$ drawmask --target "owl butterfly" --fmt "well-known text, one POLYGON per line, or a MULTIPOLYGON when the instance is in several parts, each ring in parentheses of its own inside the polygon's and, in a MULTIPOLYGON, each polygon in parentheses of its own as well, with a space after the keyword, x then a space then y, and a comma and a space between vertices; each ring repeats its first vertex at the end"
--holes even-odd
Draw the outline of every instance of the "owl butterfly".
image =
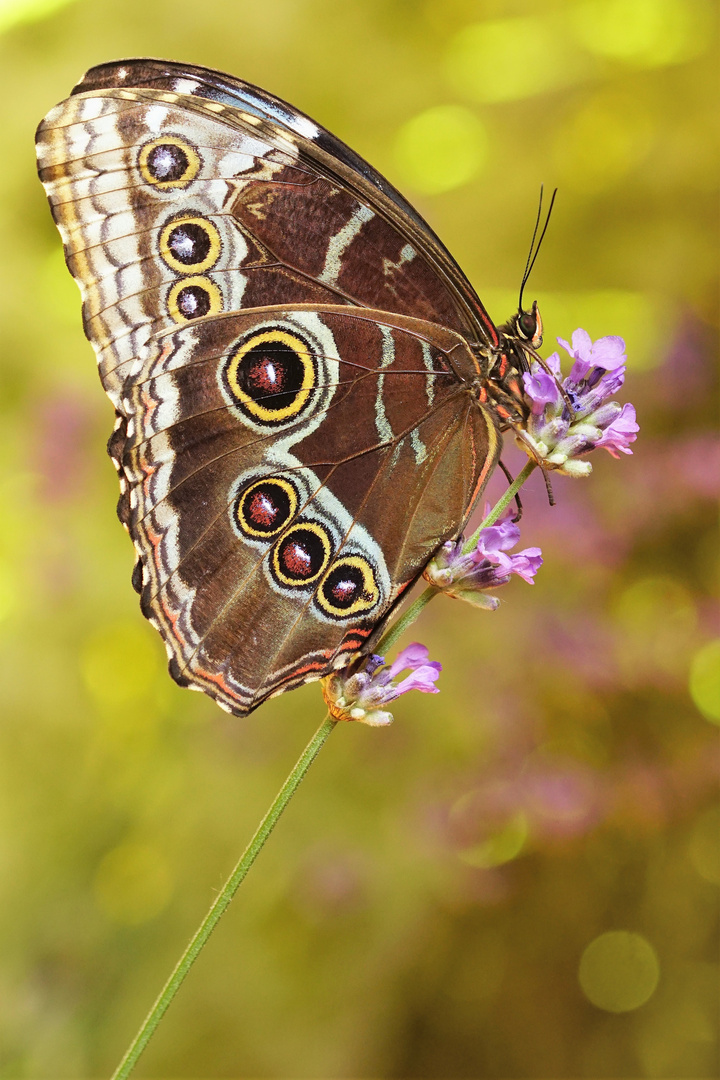
POLYGON ((37 135, 38 169, 63 241, 67 265, 82 291, 84 329, 97 354, 101 381, 118 414, 108 449, 120 476, 119 516, 134 541, 137 557, 133 578, 144 613, 164 638, 176 682, 206 692, 234 714, 245 715, 269 696, 330 673, 371 648, 388 616, 442 543, 460 533, 497 461, 504 428, 521 428, 527 413, 518 379, 542 333, 537 304, 496 328, 458 265, 422 218, 389 183, 348 147, 295 108, 246 82, 203 68, 142 59, 95 66, 40 125, 37 135))

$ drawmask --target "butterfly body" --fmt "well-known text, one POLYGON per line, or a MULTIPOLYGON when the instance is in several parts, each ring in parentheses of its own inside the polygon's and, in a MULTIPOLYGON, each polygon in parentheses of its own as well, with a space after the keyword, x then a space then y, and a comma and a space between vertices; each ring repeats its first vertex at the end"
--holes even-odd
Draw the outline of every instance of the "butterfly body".
POLYGON ((246 714, 268 696, 341 667, 371 644, 385 620, 440 544, 461 531, 499 455, 502 429, 522 422, 527 412, 520 385, 527 343, 536 348, 541 330, 535 306, 498 330, 442 243, 401 195, 355 153, 297 110, 255 87, 202 68, 139 59, 94 68, 38 128, 38 165, 64 245, 69 268, 82 289, 85 332, 96 350, 102 382, 118 414, 109 448, 121 481, 120 514, 139 555, 134 578, 144 612, 163 634, 175 679, 205 691, 234 713, 246 714))

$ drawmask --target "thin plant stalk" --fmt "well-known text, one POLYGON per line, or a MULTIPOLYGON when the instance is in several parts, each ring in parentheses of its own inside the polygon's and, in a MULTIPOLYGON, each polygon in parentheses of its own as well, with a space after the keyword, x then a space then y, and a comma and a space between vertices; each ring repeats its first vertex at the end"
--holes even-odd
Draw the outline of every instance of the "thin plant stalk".
POLYGON ((417 619, 427 605, 441 590, 429 585, 396 621, 390 627, 377 643, 376 650, 378 655, 385 656, 400 637, 417 619))
POLYGON ((336 724, 329 714, 314 734, 258 827, 247 848, 182 955, 115 1072, 111 1080, 126 1080, 154 1033, 190 969, 227 908, 290 800, 336 724))
POLYGON ((528 460, 524 467, 481 523, 478 528, 463 546, 463 553, 467 554, 475 549, 480 534, 482 530, 494 524, 501 516, 513 500, 532 472, 538 466, 534 460, 528 460))
MULTIPOLYGON (((223 915, 273 829, 337 722, 328 714, 313 736, 264 817, 244 853, 178 962, 114 1074, 111 1080, 126 1080, 160 1023, 191 967, 223 915)), ((433 597, 442 590, 429 585, 383 635, 377 645, 378 652, 384 656, 400 637, 415 621, 433 597)), ((464 552, 472 551, 476 544, 480 531, 497 521, 536 466, 535 461, 529 461, 464 546, 464 552)))

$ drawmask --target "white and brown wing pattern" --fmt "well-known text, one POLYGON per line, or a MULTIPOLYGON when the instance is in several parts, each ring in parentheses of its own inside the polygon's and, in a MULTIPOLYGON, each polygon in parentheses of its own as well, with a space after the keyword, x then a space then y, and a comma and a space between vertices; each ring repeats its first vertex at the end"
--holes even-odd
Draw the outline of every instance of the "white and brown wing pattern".
POLYGON ((72 97, 51 111, 38 129, 37 149, 40 172, 65 248, 68 267, 82 289, 85 332, 97 352, 102 382, 115 407, 121 407, 121 389, 126 376, 137 371, 151 335, 193 318, 241 308, 247 280, 244 270, 273 261, 232 216, 230 208, 247 176, 266 181, 279 171, 288 169, 298 153, 294 146, 272 147, 252 136, 213 121, 210 103, 181 106, 160 100, 151 92, 118 90, 72 97))

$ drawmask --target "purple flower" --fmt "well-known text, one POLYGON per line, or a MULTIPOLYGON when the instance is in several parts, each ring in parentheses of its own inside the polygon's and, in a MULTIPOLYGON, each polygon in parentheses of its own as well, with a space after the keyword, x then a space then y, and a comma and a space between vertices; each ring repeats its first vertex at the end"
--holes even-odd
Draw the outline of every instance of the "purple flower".
MULTIPOLYGON (((524 383, 525 391, 531 401, 533 415, 542 415, 547 405, 556 405, 558 396, 558 389, 556 380, 535 363, 533 367, 539 370, 524 375, 524 383)), ((557 352, 553 356, 559 358, 557 352)))
POLYGON ((520 535, 519 527, 508 517, 480 531, 475 550, 463 552, 463 540, 446 542, 425 569, 424 576, 432 585, 449 595, 489 610, 495 610, 499 604, 498 599, 486 593, 507 583, 515 573, 529 584, 534 584, 533 579, 543 561, 540 548, 528 548, 511 555, 506 553, 518 543, 520 535))
POLYGON ((429 661, 428 648, 418 643, 413 643, 399 653, 396 659, 390 666, 386 666, 384 658, 374 654, 361 660, 361 668, 355 668, 349 676, 346 672, 332 674, 323 680, 323 694, 332 716, 337 720, 354 720, 373 726, 388 726, 393 720, 393 715, 381 707, 413 689, 428 693, 439 693, 438 688, 434 685, 442 669, 440 663, 429 661), (412 673, 398 683, 393 682, 397 676, 408 669, 412 673))
POLYGON ((593 343, 586 331, 579 329, 572 334, 572 345, 558 337, 559 342, 574 360, 570 375, 561 381, 560 356, 555 352, 546 361, 550 374, 535 360, 529 373, 523 375, 524 390, 532 408, 522 440, 518 440, 528 454, 548 468, 573 476, 589 475, 592 465, 579 457, 600 446, 613 455, 633 453, 628 445, 636 439, 638 428, 634 406, 607 400, 623 386, 625 375, 625 344, 622 338, 615 336, 602 337, 593 343))
POLYGON ((617 451, 627 454, 633 454, 627 443, 633 442, 639 429, 636 420, 636 412, 633 404, 627 403, 622 407, 621 411, 603 432, 601 438, 596 445, 607 449, 613 457, 618 457, 617 451))
POLYGON ((624 369, 626 361, 624 340, 617 336, 608 336, 598 339, 594 344, 586 331, 578 328, 572 335, 572 346, 561 338, 556 339, 575 361, 569 379, 577 385, 586 378, 592 369, 602 369, 606 371, 614 371, 620 367, 624 369))

